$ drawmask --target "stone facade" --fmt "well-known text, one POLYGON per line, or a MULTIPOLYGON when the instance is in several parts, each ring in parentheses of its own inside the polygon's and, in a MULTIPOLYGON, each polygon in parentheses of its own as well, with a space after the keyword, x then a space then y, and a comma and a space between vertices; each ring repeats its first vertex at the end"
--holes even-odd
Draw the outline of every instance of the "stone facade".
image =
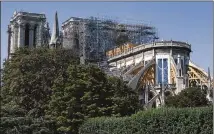
POLYGON ((47 26, 46 18, 45 14, 41 14, 25 12, 14 12, 14 14, 10 21, 10 23, 8 27, 9 36, 8 37, 8 55, 15 52, 16 48, 23 47, 27 47, 31 48, 45 45, 44 43, 47 43, 49 39, 49 29, 47 26))
MULTIPOLYGON (((113 55, 108 55, 108 62, 111 67, 110 70, 113 71, 118 72, 123 79, 128 82, 128 86, 134 90, 139 92, 139 101, 147 108, 151 108, 154 103, 156 108, 165 104, 165 93, 167 92, 173 95, 177 94, 186 88, 191 87, 199 87, 205 89, 210 93, 209 91, 213 89, 213 84, 211 87, 210 80, 213 78, 209 78, 209 72, 208 74, 202 69, 194 64, 190 61, 191 45, 187 43, 178 41, 174 41, 161 41, 148 44, 144 44, 136 46, 132 48, 127 51, 122 51, 113 55), (148 98, 149 94, 152 94, 152 98, 148 98)), ((210 94, 206 97, 212 101, 210 94)), ((118 49, 116 48, 109 51, 114 51, 118 49)))
MULTIPOLYGON (((166 80, 168 84, 174 84, 172 83, 171 82, 171 75, 172 75, 170 71, 171 69, 171 64, 175 64, 175 65, 177 69, 176 71, 181 73, 177 73, 177 77, 182 77, 183 80, 183 78, 187 72, 186 66, 188 66, 189 61, 190 57, 189 56, 191 51, 191 47, 187 44, 182 42, 172 41, 163 41, 161 45, 161 42, 158 42, 151 44, 144 45, 144 44, 135 47, 129 52, 127 52, 123 54, 113 57, 109 58, 109 64, 113 66, 113 65, 117 65, 114 67, 110 68, 110 70, 126 68, 130 66, 135 65, 142 63, 145 65, 151 60, 152 60, 154 56, 156 60, 156 70, 154 71, 158 72, 158 63, 160 59, 166 59, 167 61, 167 80, 166 80)), ((157 72, 155 77, 156 81, 155 84, 158 84, 158 74, 157 72)), ((187 84, 183 83, 182 87, 186 85, 187 84)), ((164 63, 159 63, 162 64, 164 63)))

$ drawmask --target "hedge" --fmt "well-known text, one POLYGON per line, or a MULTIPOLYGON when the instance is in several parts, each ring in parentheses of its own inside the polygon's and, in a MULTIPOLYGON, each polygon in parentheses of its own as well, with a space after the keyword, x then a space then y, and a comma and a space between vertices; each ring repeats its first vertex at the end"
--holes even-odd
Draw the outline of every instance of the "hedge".
POLYGON ((54 122, 49 120, 45 120, 41 118, 22 117, 21 117, 1 117, 0 130, 0 134, 54 134, 56 131, 54 124, 54 122))
POLYGON ((212 107, 200 107, 198 108, 168 108, 154 109, 146 111, 142 111, 135 114, 129 117, 122 117, 118 118, 114 117, 108 117, 92 118, 84 122, 82 126, 78 129, 80 134, 213 134, 213 114, 212 107))

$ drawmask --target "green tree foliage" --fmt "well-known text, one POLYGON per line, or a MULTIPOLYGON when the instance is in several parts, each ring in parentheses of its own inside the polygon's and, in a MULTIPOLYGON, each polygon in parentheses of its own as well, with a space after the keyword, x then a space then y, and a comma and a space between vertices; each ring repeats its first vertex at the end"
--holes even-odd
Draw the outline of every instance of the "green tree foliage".
POLYGON ((17 132, 25 134, 26 133, 55 133, 56 128, 59 134, 65 132, 72 133, 77 133, 79 125, 86 119, 90 117, 105 116, 122 116, 129 115, 135 112, 138 106, 137 95, 132 90, 128 88, 122 80, 115 78, 109 77, 97 67, 90 65, 79 65, 79 60, 73 56, 71 51, 62 49, 54 50, 39 48, 30 50, 25 48, 22 48, 17 50, 10 60, 7 60, 4 64, 2 82, 3 82, 1 96, 1 101, 4 108, 1 112, 1 126, 2 133, 8 134, 17 132))
POLYGON ((112 100, 113 107, 113 111, 112 116, 124 116, 133 114, 133 112, 138 110, 138 108, 140 108, 138 97, 137 98, 136 93, 129 88, 127 86, 127 82, 126 84, 123 80, 113 77, 108 77, 109 89, 111 90, 111 94, 113 94, 111 98, 112 100))
POLYGON ((54 134, 56 131, 55 126, 55 122, 50 120, 45 120, 45 119, 41 117, 39 118, 35 118, 31 116, 26 115, 27 110, 22 109, 17 105, 10 105, 5 106, 2 106, 1 108, 0 117, 1 115, 0 132, 2 134, 54 134))
POLYGON ((198 107, 196 108, 167 108, 153 109, 146 111, 141 111, 131 116, 127 117, 121 117, 117 118, 113 117, 109 118, 104 117, 94 118, 89 119, 81 125, 79 130, 79 134, 213 134, 213 107, 198 107))
POLYGON ((46 105, 50 99, 51 92, 51 88, 56 77, 66 71, 69 64, 76 62, 70 53, 66 50, 53 50, 41 48, 31 50, 24 48, 21 49, 17 50, 13 57, 9 60, 4 63, 3 76, 2 80, 3 84, 1 96, 3 105, 6 104, 11 103, 19 105, 21 109, 22 108, 29 112, 36 117, 43 116, 46 105))
POLYGON ((49 108, 47 111, 47 115, 57 122, 58 130, 59 132, 77 133, 79 125, 86 119, 90 117, 109 116, 123 116, 131 114, 135 112, 138 106, 137 95, 122 82, 122 80, 114 78, 108 78, 101 70, 94 66, 90 65, 86 66, 78 65, 70 65, 67 71, 67 75, 64 77, 60 74, 54 84, 53 91, 53 95, 51 96, 51 100, 49 108))
POLYGON ((207 106, 209 103, 206 97, 206 93, 205 91, 200 89, 201 88, 187 88, 189 89, 182 90, 179 94, 174 96, 170 96, 166 98, 166 106, 173 107, 196 107, 207 106))

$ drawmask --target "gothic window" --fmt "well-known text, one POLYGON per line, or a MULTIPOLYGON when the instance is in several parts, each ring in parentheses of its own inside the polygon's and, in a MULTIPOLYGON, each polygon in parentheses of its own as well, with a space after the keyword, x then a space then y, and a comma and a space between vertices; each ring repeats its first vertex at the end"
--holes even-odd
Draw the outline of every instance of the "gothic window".
POLYGON ((163 79, 163 83, 166 84, 168 83, 168 59, 163 59, 163 75, 164 75, 163 79))
POLYGON ((157 75, 158 79, 157 83, 159 84, 163 84, 161 83, 166 84, 168 83, 168 59, 164 58, 165 59, 158 59, 157 70, 157 75))
POLYGON ((179 76, 182 76, 181 69, 179 69, 179 76))
POLYGON ((36 47, 37 34, 37 31, 36 33, 38 26, 36 24, 34 27, 34 32, 33 30, 34 34, 33 41, 33 46, 36 47))
POLYGON ((29 24, 26 24, 25 27, 25 46, 28 47, 29 47, 29 24))
POLYGON ((79 38, 77 34, 75 34, 74 43, 74 47, 77 49, 79 49, 79 38))
POLYGON ((162 59, 158 59, 158 68, 157 66, 158 70, 157 72, 158 76, 158 84, 161 84, 162 82, 162 59))
POLYGON ((181 64, 182 70, 184 67, 184 61, 185 60, 181 59, 181 64))
POLYGON ((181 59, 181 66, 182 70, 181 75, 182 73, 181 77, 182 76, 185 70, 183 69, 185 68, 184 65, 184 61, 185 60, 181 59))

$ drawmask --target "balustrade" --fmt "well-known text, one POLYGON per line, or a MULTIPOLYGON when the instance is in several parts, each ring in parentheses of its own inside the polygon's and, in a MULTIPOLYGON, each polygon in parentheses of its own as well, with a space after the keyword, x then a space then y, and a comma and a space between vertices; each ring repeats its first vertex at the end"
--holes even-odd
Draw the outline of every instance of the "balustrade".
POLYGON ((181 42, 177 42, 171 41, 173 42, 158 42, 150 44, 144 44, 133 47, 131 50, 124 52, 114 56, 109 57, 109 61, 111 61, 111 60, 119 58, 123 56, 128 55, 132 53, 133 53, 144 50, 145 49, 158 47, 165 46, 181 47, 182 47, 186 48, 191 49, 191 45, 181 42))

